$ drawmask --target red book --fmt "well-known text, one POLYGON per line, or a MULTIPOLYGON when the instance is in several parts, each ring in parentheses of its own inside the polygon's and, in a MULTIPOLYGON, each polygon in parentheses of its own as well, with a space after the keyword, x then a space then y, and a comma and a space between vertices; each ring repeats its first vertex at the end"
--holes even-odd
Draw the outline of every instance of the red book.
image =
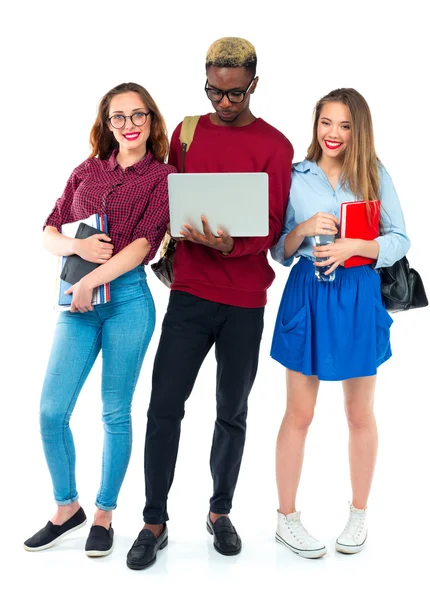
MULTIPOLYGON (((341 203, 340 218, 340 237, 345 238, 369 240, 374 240, 379 234, 380 206, 380 200, 375 200, 369 201, 369 209, 367 209, 366 202, 364 201, 347 202, 341 203)), ((375 263, 375 259, 359 256, 353 256, 346 260, 343 265, 345 268, 358 266, 375 263)))

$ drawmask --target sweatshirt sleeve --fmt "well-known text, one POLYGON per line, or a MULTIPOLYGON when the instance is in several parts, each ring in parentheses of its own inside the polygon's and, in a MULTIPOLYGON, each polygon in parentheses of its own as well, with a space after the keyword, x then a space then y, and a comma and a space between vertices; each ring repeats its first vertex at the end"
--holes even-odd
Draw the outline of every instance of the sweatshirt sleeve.
POLYGON ((410 247, 410 241, 406 233, 404 219, 398 196, 391 178, 385 168, 381 166, 381 182, 380 186, 381 190, 380 198, 381 202, 381 214, 384 231, 383 235, 376 238, 380 248, 378 258, 375 267, 378 268, 390 266, 405 256, 410 247))
POLYGON ((285 259, 284 245, 286 236, 295 228, 297 224, 295 218, 295 213, 293 205, 291 198, 288 204, 284 223, 281 231, 281 235, 276 245, 271 248, 270 251, 272 258, 279 263, 284 266, 291 266, 294 259, 294 255, 293 255, 285 259))
POLYGON ((168 164, 174 167, 180 173, 181 152, 181 148, 180 139, 179 139, 182 123, 180 123, 176 128, 172 134, 169 152, 168 164))
POLYGON ((223 256, 227 259, 249 255, 256 255, 265 252, 277 242, 282 228, 287 205, 291 179, 291 174, 293 155, 293 148, 290 142, 285 137, 282 147, 277 143, 275 150, 269 159, 264 170, 268 174, 269 180, 269 234, 264 237, 234 237, 234 247, 231 253, 223 256))

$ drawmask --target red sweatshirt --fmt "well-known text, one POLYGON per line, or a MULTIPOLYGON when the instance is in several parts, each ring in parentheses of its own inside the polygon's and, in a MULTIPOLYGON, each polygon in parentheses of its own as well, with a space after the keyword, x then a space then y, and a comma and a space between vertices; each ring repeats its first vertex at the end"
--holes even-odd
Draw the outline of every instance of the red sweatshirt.
MULTIPOLYGON (((227 256, 214 249, 192 242, 184 241, 177 244, 174 266, 174 281, 171 289, 187 292, 203 299, 240 307, 255 308, 264 306, 267 301, 267 290, 276 276, 267 259, 267 250, 278 242, 285 215, 290 185, 293 150, 291 143, 283 134, 260 118, 245 127, 220 126, 212 124, 208 114, 200 118, 193 139, 185 158, 185 172, 193 173, 240 172, 266 172, 269 177, 269 235, 265 237, 235 237, 233 251, 227 256)), ((181 165, 180 123, 172 135, 169 162, 179 170, 181 165)))

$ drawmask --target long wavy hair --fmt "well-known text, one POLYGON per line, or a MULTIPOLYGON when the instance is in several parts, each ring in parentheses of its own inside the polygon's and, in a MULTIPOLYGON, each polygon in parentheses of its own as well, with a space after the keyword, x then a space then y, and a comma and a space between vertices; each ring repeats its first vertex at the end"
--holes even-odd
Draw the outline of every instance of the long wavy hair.
POLYGON ((98 113, 90 134, 90 142, 92 150, 89 158, 96 157, 103 159, 108 158, 114 149, 120 147, 108 126, 109 107, 112 99, 115 95, 122 94, 128 92, 136 92, 141 98, 147 110, 151 112, 151 124, 150 135, 147 141, 147 148, 160 163, 164 163, 167 157, 169 149, 167 130, 164 119, 159 110, 155 102, 146 89, 138 84, 130 82, 120 84, 113 88, 104 95, 99 104, 98 113))
POLYGON ((322 150, 317 137, 317 131, 321 112, 325 104, 332 102, 341 102, 349 108, 351 116, 351 139, 345 151, 342 174, 340 182, 343 187, 348 187, 356 198, 365 200, 369 209, 369 200, 379 199, 380 192, 379 186, 378 160, 375 149, 372 120, 369 107, 364 97, 353 88, 341 88, 332 91, 317 102, 314 112, 313 137, 307 152, 306 158, 311 161, 317 161, 321 158, 322 150))

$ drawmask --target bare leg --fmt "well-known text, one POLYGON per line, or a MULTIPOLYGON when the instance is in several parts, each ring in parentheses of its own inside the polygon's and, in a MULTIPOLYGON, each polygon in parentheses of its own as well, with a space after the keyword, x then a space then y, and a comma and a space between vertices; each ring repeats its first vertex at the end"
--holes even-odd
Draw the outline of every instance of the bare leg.
POLYGON ((51 521, 55 525, 62 525, 70 518, 79 510, 80 506, 79 502, 76 500, 70 504, 59 506, 57 506, 57 510, 51 521))
POLYGON ((319 386, 319 382, 316 376, 307 376, 295 371, 287 370, 287 408, 278 434, 276 452, 276 471, 279 501, 279 512, 285 515, 295 512, 296 497, 302 469, 305 442, 309 426, 312 421, 319 386))
POLYGON ((94 518, 93 525, 103 526, 104 527, 108 530, 112 521, 112 511, 106 511, 99 509, 97 509, 95 513, 94 518))
POLYGON ((374 402, 374 394, 376 382, 376 376, 349 379, 343 382, 343 386, 345 401, 345 408, 349 429, 349 453, 351 482, 353 495, 352 500, 353 506, 358 509, 366 508, 371 486, 376 460, 378 441, 378 436, 376 422, 373 410, 374 402))

